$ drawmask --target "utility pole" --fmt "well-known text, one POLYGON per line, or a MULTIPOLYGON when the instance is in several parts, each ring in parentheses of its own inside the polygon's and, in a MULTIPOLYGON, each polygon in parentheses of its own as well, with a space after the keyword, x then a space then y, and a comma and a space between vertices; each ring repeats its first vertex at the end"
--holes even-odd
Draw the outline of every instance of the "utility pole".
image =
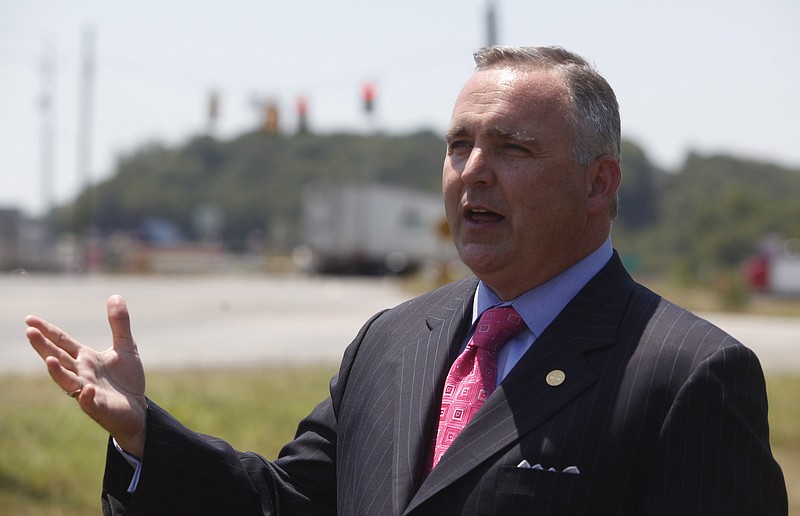
POLYGON ((87 211, 89 219, 89 227, 93 222, 93 202, 90 191, 91 181, 92 120, 94 95, 95 62, 94 58, 95 46, 95 33, 93 27, 85 27, 82 33, 81 44, 81 53, 82 59, 81 63, 79 93, 77 160, 77 172, 80 187, 84 188, 87 198, 87 211))
POLYGON ((212 137, 216 137, 217 133, 217 127, 220 111, 220 93, 216 90, 212 90, 209 94, 207 107, 208 123, 208 136, 212 137))
POLYGON ((496 0, 488 0, 486 15, 487 33, 487 46, 498 45, 497 22, 497 17, 496 0))
POLYGON ((39 99, 39 106, 41 118, 40 169, 41 190, 44 214, 44 218, 48 223, 48 231, 50 230, 49 221, 54 204, 54 184, 55 118, 55 69, 56 53, 52 41, 48 41, 44 46, 41 58, 41 95, 39 99))

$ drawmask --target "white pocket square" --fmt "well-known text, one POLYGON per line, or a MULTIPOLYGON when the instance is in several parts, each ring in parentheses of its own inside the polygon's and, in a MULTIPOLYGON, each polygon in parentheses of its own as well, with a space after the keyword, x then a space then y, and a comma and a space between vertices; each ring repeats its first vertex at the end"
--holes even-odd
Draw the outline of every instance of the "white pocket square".
MULTIPOLYGON (((545 468, 540 464, 536 464, 532 465, 524 458, 517 466, 517 468, 538 470, 545 471, 545 468)), ((569 466, 560 471, 552 467, 546 469, 546 471, 551 472, 558 472, 570 474, 580 474, 580 469, 576 466, 569 466)))

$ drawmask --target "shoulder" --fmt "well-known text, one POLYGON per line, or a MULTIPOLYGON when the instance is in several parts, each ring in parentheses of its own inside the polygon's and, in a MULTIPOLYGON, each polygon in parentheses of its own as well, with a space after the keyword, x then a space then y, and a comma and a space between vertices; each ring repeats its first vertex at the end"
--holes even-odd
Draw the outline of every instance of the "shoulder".
POLYGON ((760 364, 754 353, 742 343, 722 329, 700 316, 656 294, 640 284, 635 285, 620 334, 636 342, 636 349, 631 359, 640 358, 639 366, 649 362, 652 367, 680 376, 696 374, 704 371, 708 372, 717 367, 755 369, 760 371, 760 364))
POLYGON ((374 322, 379 325, 398 324, 408 325, 412 319, 424 319, 430 317, 443 317, 452 312, 464 310, 471 303, 477 287, 478 281, 475 277, 470 277, 444 285, 434 290, 427 292, 382 312, 374 322))
POLYGON ((478 282, 476 278, 472 277, 451 283, 408 300, 394 307, 387 308, 375 314, 363 325, 353 341, 345 352, 344 362, 348 363, 354 359, 357 353, 363 354, 363 348, 376 347, 376 353, 386 354, 395 346, 401 345, 408 340, 408 336, 418 334, 436 325, 436 321, 453 320, 460 320, 471 304, 478 282))
POLYGON ((470 276, 463 279, 452 282, 440 287, 420 295, 398 306, 397 308, 403 308, 407 306, 435 306, 443 304, 450 304, 453 299, 471 299, 474 294, 478 284, 478 280, 474 276, 470 276))

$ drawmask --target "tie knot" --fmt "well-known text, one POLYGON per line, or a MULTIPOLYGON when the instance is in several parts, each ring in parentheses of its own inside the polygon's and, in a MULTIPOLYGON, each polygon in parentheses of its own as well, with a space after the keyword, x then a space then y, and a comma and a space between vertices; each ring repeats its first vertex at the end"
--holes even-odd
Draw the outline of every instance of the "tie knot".
POLYGON ((518 312, 513 307, 502 307, 486 310, 480 317, 475 332, 472 337, 472 342, 478 347, 492 351, 496 351, 500 347, 520 332, 526 326, 518 312))

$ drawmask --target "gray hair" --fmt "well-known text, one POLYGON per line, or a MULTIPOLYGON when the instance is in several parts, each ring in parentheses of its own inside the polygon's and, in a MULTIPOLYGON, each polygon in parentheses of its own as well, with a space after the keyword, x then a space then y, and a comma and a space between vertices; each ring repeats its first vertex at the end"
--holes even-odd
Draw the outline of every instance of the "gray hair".
MULTIPOLYGON (((596 69, 581 56, 557 46, 539 47, 523 47, 493 46, 478 50, 473 56, 478 70, 512 65, 534 69, 551 70, 558 74, 565 83, 572 105, 570 121, 574 131, 574 158, 579 164, 587 165, 602 155, 608 155, 620 162, 621 156, 621 126, 618 103, 612 88, 596 69)), ((610 208, 612 218, 616 218, 618 206, 616 197, 610 208)))

